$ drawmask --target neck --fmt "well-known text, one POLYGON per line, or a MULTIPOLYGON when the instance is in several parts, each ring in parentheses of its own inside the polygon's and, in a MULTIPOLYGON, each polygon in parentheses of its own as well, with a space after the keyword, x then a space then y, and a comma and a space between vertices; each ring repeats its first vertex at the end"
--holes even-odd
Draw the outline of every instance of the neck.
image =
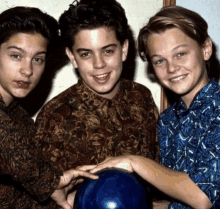
POLYGON ((181 98, 183 101, 187 109, 189 108, 194 98, 201 89, 207 84, 208 84, 209 80, 208 76, 207 76, 190 92, 181 97, 181 98))
POLYGON ((107 99, 113 99, 113 98, 118 92, 120 88, 120 81, 118 82, 117 83, 110 91, 111 92, 103 93, 99 93, 90 88, 84 81, 83 82, 91 91, 100 96, 107 99))
POLYGON ((4 92, 6 91, 1 91, 1 87, 0 89, 0 93, 3 100, 6 106, 9 106, 10 104, 14 99, 15 98, 10 95, 6 93, 4 92))

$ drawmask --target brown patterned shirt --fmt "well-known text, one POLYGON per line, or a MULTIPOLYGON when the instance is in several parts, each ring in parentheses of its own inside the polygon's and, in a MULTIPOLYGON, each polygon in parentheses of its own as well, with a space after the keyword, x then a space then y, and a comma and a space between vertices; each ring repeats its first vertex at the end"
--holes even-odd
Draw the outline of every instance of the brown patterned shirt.
POLYGON ((50 145, 45 151, 51 152, 51 158, 61 169, 65 170, 83 165, 96 164, 101 162, 108 156, 118 156, 126 154, 132 154, 145 156, 153 159, 157 159, 157 152, 156 131, 158 112, 152 97, 150 90, 143 86, 134 82, 123 80, 120 83, 120 90, 112 100, 104 98, 95 93, 88 88, 80 78, 78 84, 74 85, 54 98, 45 105, 39 114, 36 121, 38 130, 37 135, 38 140, 43 139, 50 145))
POLYGON ((56 204, 51 201, 49 205, 45 202, 50 196, 57 186, 59 182, 60 173, 56 171, 48 159, 41 154, 42 149, 37 141, 33 140, 35 132, 34 122, 22 107, 15 101, 7 107, 0 96, 0 209, 24 209, 57 208, 56 204))

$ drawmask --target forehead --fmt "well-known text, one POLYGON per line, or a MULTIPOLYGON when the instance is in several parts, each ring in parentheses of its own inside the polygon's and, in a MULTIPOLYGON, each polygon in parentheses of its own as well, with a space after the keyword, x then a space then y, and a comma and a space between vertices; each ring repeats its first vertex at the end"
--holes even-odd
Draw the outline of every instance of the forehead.
POLYGON ((171 51, 176 49, 180 46, 186 46, 192 48, 197 47, 195 48, 199 47, 198 43, 194 40, 181 31, 180 29, 176 28, 171 28, 173 29, 168 29, 162 32, 158 33, 154 33, 150 35, 149 36, 147 39, 147 50, 150 55, 153 54, 157 53, 161 54, 164 52, 171 51))
POLYGON ((115 31, 111 29, 103 27, 99 27, 101 28, 82 30, 76 34, 74 40, 74 44, 73 49, 80 48, 98 48, 111 44, 120 44, 120 43, 117 39, 115 31))
POLYGON ((27 51, 31 49, 33 51, 45 51, 47 48, 47 42, 46 38, 44 38, 41 34, 37 33, 18 33, 13 35, 12 35, 9 39, 1 44, 1 49, 5 47, 7 48, 11 46, 15 46, 27 51))

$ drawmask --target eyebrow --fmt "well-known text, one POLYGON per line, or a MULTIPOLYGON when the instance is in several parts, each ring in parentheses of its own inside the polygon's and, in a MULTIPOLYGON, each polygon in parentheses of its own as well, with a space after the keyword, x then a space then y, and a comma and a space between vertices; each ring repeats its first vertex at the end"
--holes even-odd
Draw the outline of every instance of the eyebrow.
MULTIPOLYGON (((16 49, 22 52, 23 53, 25 53, 25 49, 24 51, 22 48, 15 46, 12 45, 12 46, 7 47, 7 49, 16 49)), ((45 54, 48 52, 46 51, 40 51, 35 54, 45 54)))
MULTIPOLYGON (((79 48, 75 51, 77 52, 80 53, 78 52, 85 51, 91 51, 91 49, 83 48, 79 48)), ((107 45, 101 48, 104 49, 105 49, 109 47, 117 47, 117 44, 111 44, 107 45)))
POLYGON ((181 45, 180 45, 172 49, 172 51, 174 51, 181 47, 187 47, 189 45, 187 44, 183 44, 181 45))
MULTIPOLYGON (((181 44, 183 45, 179 45, 175 47, 171 50, 173 52, 177 50, 178 48, 183 47, 187 47, 189 45, 187 44, 181 44)), ((156 54, 150 57, 151 59, 156 56, 162 56, 160 55, 156 54)))

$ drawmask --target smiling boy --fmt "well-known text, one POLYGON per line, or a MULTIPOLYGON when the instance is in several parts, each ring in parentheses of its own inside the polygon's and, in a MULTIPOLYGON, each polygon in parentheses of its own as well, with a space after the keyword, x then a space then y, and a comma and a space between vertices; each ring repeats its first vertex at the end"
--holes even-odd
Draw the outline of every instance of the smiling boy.
POLYGON ((52 146, 48 148, 54 162, 63 169, 74 168, 78 166, 96 164, 102 161, 109 156, 117 156, 127 154, 142 155, 153 159, 157 159, 156 126, 156 122, 158 113, 150 91, 144 86, 131 81, 121 79, 122 67, 123 62, 126 58, 129 46, 128 35, 129 28, 124 10, 119 3, 114 0, 99 1, 88 1, 82 0, 71 5, 69 9, 62 14, 59 20, 61 32, 61 36, 66 46, 66 52, 72 64, 77 70, 79 74, 79 82, 54 98, 47 104, 43 108, 39 114, 36 121, 38 128, 37 136, 46 140, 52 139, 52 146))

